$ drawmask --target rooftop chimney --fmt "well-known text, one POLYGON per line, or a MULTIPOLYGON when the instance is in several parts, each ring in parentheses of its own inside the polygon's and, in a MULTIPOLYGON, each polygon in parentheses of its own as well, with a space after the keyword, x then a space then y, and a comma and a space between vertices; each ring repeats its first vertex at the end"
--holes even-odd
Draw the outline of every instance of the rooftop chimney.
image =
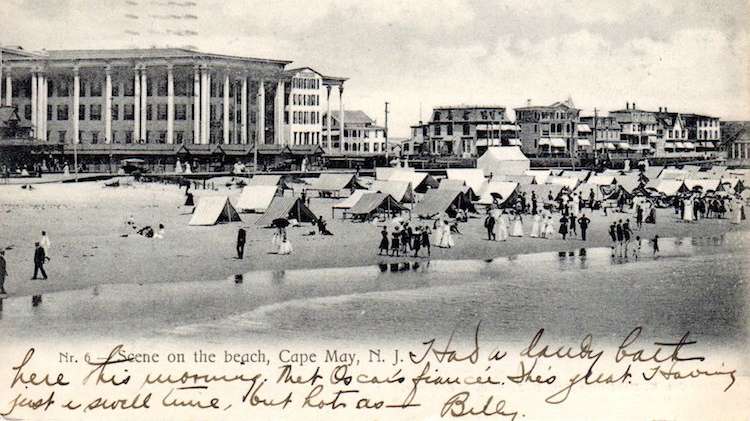
POLYGON ((659 107, 659 111, 661 114, 662 110, 662 107, 659 107))
POLYGON ((665 113, 669 111, 668 110, 667 107, 664 107, 664 111, 665 113))
POLYGON ((529 97, 529 99, 527 99, 526 103, 528 104, 526 105, 530 107, 532 103, 532 101, 529 97))
POLYGON ((628 102, 626 102, 626 110, 629 110, 630 108, 630 103, 628 102))
POLYGON ((632 109, 635 110, 636 108, 636 104, 634 101, 632 104, 632 109))

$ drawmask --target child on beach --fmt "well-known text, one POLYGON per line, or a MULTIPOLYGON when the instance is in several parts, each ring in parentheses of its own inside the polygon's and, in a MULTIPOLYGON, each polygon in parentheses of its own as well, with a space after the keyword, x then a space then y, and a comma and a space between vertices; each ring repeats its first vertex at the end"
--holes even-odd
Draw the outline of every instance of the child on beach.
POLYGON ((658 245, 659 236, 657 235, 656 234, 652 241, 653 253, 655 256, 659 251, 659 243, 658 245))
POLYGON ((636 236, 635 243, 633 250, 633 255, 636 260, 639 258, 641 249, 641 240, 640 236, 636 236))
POLYGON ((384 226, 381 232, 381 242, 380 240, 378 255, 380 255, 383 253, 388 254, 389 245, 387 229, 384 226))

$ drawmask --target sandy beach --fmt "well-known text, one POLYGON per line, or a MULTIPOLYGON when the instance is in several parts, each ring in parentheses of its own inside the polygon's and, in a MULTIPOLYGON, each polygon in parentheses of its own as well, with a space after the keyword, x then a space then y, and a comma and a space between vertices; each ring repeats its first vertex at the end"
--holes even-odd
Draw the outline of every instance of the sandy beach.
MULTIPOLYGON (((271 242, 273 230, 255 226, 259 214, 242 214, 242 222, 203 227, 188 226, 191 208, 183 206, 185 192, 172 185, 135 183, 131 186, 108 188, 103 183, 91 182, 74 184, 42 184, 29 191, 17 185, 0 185, 0 247, 11 247, 6 252, 9 276, 5 288, 12 295, 25 295, 88 287, 96 284, 174 282, 193 280, 217 280, 254 270, 278 270, 358 266, 401 261, 407 258, 378 256, 379 229, 378 225, 331 218, 331 206, 337 200, 313 198, 309 207, 318 215, 324 216, 334 236, 307 235, 318 229, 308 225, 288 229, 289 237, 294 249, 293 255, 284 256, 273 253, 271 242), (47 231, 52 243, 48 254, 52 260, 46 265, 49 280, 32 280, 34 242, 39 240, 42 229, 47 231), (147 239, 136 234, 125 223, 130 214, 138 226, 165 224, 165 239, 147 239), (240 226, 248 228, 248 240, 243 261, 236 259, 234 247, 237 231, 240 226)), ((576 239, 564 241, 556 233, 553 240, 528 238, 532 222, 529 216, 523 221, 526 237, 500 242, 487 242, 482 216, 477 215, 461 226, 462 235, 454 235, 456 246, 450 249, 432 248, 432 259, 483 259, 535 252, 574 250, 584 247, 609 246, 607 230, 610 221, 630 217, 634 228, 634 214, 610 213, 607 217, 600 211, 594 211, 587 242, 576 239)), ((738 230, 747 230, 749 224, 732 225, 726 220, 708 219, 688 224, 677 220, 672 209, 659 209, 656 225, 646 225, 634 234, 643 238, 664 237, 711 237, 738 230)), ((222 186, 215 190, 196 190, 195 196, 228 194, 235 203, 241 190, 222 186)))

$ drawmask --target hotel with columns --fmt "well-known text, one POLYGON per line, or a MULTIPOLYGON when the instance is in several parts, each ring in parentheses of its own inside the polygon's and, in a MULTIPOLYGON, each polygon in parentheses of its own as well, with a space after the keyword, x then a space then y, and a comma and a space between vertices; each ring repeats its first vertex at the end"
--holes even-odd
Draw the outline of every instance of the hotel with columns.
POLYGON ((138 157, 162 166, 167 171, 182 156, 189 160, 198 160, 209 169, 216 169, 220 162, 225 168, 238 161, 249 162, 256 152, 264 159, 275 159, 291 154, 318 154, 343 148, 338 142, 331 141, 334 131, 329 120, 323 122, 324 108, 331 110, 332 91, 336 91, 339 108, 343 110, 343 85, 346 79, 325 76, 309 68, 285 70, 290 61, 211 54, 185 49, 63 50, 40 52, 4 48, 0 78, 4 81, 0 94, 3 103, 16 108, 22 124, 30 128, 34 144, 49 146, 48 151, 62 153, 66 162, 73 149, 84 162, 103 165, 105 160, 138 157))

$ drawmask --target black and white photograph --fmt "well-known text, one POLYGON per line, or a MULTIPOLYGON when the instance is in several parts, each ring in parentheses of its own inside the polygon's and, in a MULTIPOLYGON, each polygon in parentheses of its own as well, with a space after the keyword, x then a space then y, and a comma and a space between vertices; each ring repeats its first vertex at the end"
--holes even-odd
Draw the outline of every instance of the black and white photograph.
POLYGON ((750 409, 750 5, 747 0, 556 0, 311 0, 192 0, 1 0, 0 5, 0 420, 484 420, 748 420, 750 409))

